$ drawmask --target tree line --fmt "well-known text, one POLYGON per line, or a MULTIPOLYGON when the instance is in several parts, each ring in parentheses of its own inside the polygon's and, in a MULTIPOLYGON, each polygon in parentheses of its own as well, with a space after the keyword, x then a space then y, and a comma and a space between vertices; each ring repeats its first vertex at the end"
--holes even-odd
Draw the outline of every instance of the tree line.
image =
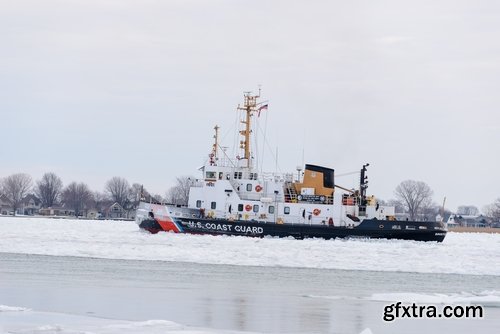
POLYGON ((61 178, 54 173, 50 172, 44 174, 44 175, 34 183, 30 175, 23 173, 15 173, 0 180, 0 193, 6 197, 15 215, 26 196, 33 193, 40 201, 41 208, 53 208, 59 206, 63 206, 74 211, 75 216, 79 216, 89 209, 95 209, 100 212, 104 212, 110 202, 117 203, 127 212, 134 210, 138 205, 141 196, 149 201, 160 202, 164 200, 160 195, 152 195, 138 183, 133 183, 131 186, 126 179, 121 177, 113 177, 105 183, 104 192, 92 191, 86 183, 80 182, 72 182, 64 186, 61 178))
MULTIPOLYGON (((400 183, 396 188, 394 192, 396 200, 390 200, 388 204, 396 207, 396 212, 403 212, 408 214, 410 220, 433 220, 439 214, 443 216, 451 214, 450 210, 446 210, 443 206, 433 202, 433 191, 424 181, 407 180, 400 183)), ((484 215, 495 220, 500 220, 500 197, 494 203, 484 206, 483 211, 484 215)), ((457 209, 456 215, 469 216, 476 216, 480 214, 479 210, 476 206, 470 205, 460 205, 457 209)))
MULTIPOLYGON (((146 201, 182 205, 187 205, 190 187, 196 182, 195 178, 186 176, 176 178, 176 184, 167 191, 165 197, 157 194, 152 195, 138 183, 131 184, 124 178, 114 176, 105 183, 104 192, 92 191, 84 182, 72 182, 64 186, 61 178, 51 171, 43 175, 41 179, 34 182, 29 174, 19 173, 8 176, 0 180, 0 192, 8 199, 15 214, 25 197, 32 192, 41 202, 41 208, 49 208, 62 205, 74 211, 76 216, 82 215, 86 209, 93 208, 100 212, 105 211, 105 207, 109 202, 118 203, 125 211, 129 212, 136 209, 142 196, 146 201)), ((433 201, 433 191, 424 181, 407 180, 400 183, 394 191, 395 198, 387 201, 379 200, 379 204, 394 206, 397 213, 405 213, 410 220, 434 220, 437 214, 445 215, 452 213, 433 201)), ((484 215, 500 221, 500 197, 497 200, 483 208, 484 215)), ((459 215, 470 216, 479 215, 479 209, 472 205, 461 205, 455 213, 459 215)))

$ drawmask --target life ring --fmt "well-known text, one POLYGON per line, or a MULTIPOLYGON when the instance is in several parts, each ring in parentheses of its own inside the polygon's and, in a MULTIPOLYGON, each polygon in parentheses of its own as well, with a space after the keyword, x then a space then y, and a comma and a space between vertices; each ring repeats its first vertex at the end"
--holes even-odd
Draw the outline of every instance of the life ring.
POLYGON ((316 208, 316 209, 313 210, 313 214, 316 216, 318 216, 321 212, 321 210, 316 208))
POLYGON ((245 206, 245 210, 247 211, 251 211, 252 210, 252 206, 248 204, 245 206))
POLYGON ((255 187, 255 191, 258 192, 262 191, 263 187, 262 189, 262 186, 258 185, 255 187))

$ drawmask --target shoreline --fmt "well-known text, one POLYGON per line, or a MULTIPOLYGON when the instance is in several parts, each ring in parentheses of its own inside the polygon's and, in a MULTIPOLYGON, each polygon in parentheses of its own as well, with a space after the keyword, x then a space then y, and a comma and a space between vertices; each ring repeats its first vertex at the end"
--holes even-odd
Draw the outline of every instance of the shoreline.
POLYGON ((494 234, 500 233, 500 228, 480 227, 451 227, 453 228, 448 228, 448 232, 465 233, 490 233, 488 234, 496 233, 494 234))
MULTIPOLYGON (((134 221, 134 219, 128 218, 113 218, 95 219, 84 217, 60 216, 51 216, 35 215, 31 216, 21 215, 14 216, 4 215, 0 215, 0 218, 46 218, 60 220, 58 219, 79 220, 88 220, 111 221, 134 221)), ((452 227, 448 228, 448 232, 465 233, 481 233, 496 234, 500 234, 500 228, 482 227, 452 227)))

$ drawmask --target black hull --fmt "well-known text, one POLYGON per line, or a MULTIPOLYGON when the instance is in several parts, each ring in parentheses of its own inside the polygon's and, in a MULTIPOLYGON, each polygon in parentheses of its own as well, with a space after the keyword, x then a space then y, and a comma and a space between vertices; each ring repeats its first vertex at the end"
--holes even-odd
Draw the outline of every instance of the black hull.
MULTIPOLYGON (((429 222, 385 221, 374 219, 364 220, 359 226, 351 228, 322 225, 296 224, 281 224, 241 221, 232 221, 217 219, 201 219, 175 218, 175 227, 169 231, 181 233, 242 236, 259 237, 269 236, 274 237, 292 237, 296 239, 315 238, 331 239, 338 238, 364 238, 387 239, 396 239, 422 241, 433 241, 442 242, 446 235, 446 230, 442 229, 439 223, 429 222)), ((165 231, 155 219, 146 219, 140 223, 140 227, 152 233, 156 233, 160 231, 165 231)))

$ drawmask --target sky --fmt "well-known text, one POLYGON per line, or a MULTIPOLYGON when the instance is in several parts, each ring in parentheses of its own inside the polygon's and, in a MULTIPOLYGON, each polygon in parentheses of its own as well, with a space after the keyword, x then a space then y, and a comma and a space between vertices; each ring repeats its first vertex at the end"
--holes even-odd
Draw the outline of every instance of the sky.
MULTIPOLYGON (((460 205, 474 205, 480 208, 500 197, 500 20, 500 1, 466 1, 454 0, 404 2, 395 0, 369 1, 348 1, 140 0, 89 0, 5 1, 0 1, 0 178, 19 172, 29 173, 35 181, 48 171, 57 173, 66 185, 73 181, 86 182, 92 189, 102 191, 107 180, 116 175, 144 185, 152 193, 164 194, 178 176, 196 175, 211 149, 214 124, 220 125, 224 146, 232 146, 235 140, 237 109, 245 91, 257 92, 260 84, 263 99, 269 101, 269 110, 259 118, 261 144, 264 131, 268 149, 259 151, 264 170, 276 171, 276 154, 280 172, 293 171, 305 162, 334 168, 339 175, 359 170, 363 164, 369 162, 369 192, 385 200, 393 198, 395 186, 407 179, 425 181, 433 190, 436 204, 447 198, 446 207, 454 211, 460 205)), ((356 174, 335 179, 338 184, 352 188, 358 181, 356 174)))

